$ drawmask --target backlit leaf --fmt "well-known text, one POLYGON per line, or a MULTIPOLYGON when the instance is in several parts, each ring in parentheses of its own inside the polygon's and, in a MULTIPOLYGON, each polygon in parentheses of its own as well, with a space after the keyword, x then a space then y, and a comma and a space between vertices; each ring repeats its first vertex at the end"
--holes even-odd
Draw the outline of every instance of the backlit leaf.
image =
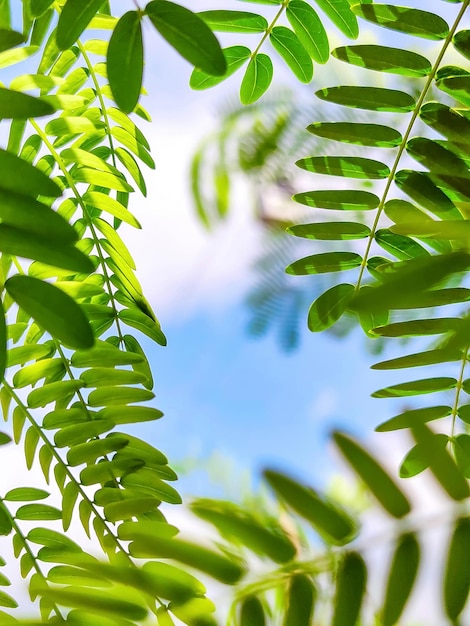
POLYGON ((41 504, 26 504, 18 508, 15 517, 20 520, 28 521, 35 520, 56 520, 61 519, 62 516, 61 511, 56 508, 49 505, 41 504))
POLYGON ((128 113, 134 109, 138 101, 142 86, 143 64, 143 50, 141 20, 138 11, 129 11, 121 16, 112 33, 109 44, 107 58, 107 74, 115 101, 123 111, 128 113))
POLYGON ((60 187, 40 170, 29 163, 25 160, 9 152, 0 149, 0 169, 3 173, 0 183, 0 188, 35 198, 39 195, 57 198, 62 193, 60 187))
POLYGON ((369 4, 364 3, 353 5, 352 10, 359 16, 380 26, 412 35, 426 38, 434 40, 440 40, 445 38, 449 32, 448 26, 444 19, 433 13, 413 8, 383 4, 369 4))
POLYGON ((370 192, 359 190, 325 190, 304 192, 295 194, 293 198, 295 201, 311 207, 335 210, 349 210, 353 211, 366 210, 371 210, 377 207, 380 201, 376 195, 370 192))
POLYGON ((273 73, 273 66, 270 57, 263 53, 259 53, 252 57, 248 65, 240 87, 240 99, 243 105, 251 104, 257 101, 266 91, 271 84, 273 73))
POLYGON ((383 125, 348 122, 316 122, 308 126, 307 130, 311 133, 318 136, 337 141, 354 144, 376 147, 386 147, 393 148, 400 144, 402 140, 401 134, 395 129, 383 125))
POLYGON ((372 394, 372 397, 379 398, 404 397, 454 389, 457 384, 457 379, 450 377, 437 377, 433 378, 423 379, 394 385, 377 391, 372 394))
POLYGON ((211 30, 200 17, 186 8, 165 0, 153 0, 146 5, 145 11, 156 29, 176 51, 193 65, 210 74, 217 76, 223 76, 226 70, 226 61, 217 39, 211 30))
POLYGON ((329 57, 329 46, 327 33, 320 18, 310 4, 301 0, 292 0, 287 4, 286 15, 294 31, 305 49, 314 60, 319 63, 326 63, 329 57))
POLYGON ((8 279, 5 286, 11 297, 42 327, 66 345, 75 348, 90 348, 94 342, 94 336, 84 313, 72 298, 53 285, 28 276, 17 275, 8 279))
POLYGON ((309 224, 303 224, 291 226, 286 229, 286 232, 297 237, 301 237, 309 239, 324 240, 340 240, 361 239, 367 237, 370 233, 370 227, 356 222, 339 222, 317 222, 309 224))
POLYGON ((296 161, 296 165, 301 168, 314 173, 331 175, 352 178, 377 179, 386 178, 390 172, 389 168, 381 162, 366 158, 351 156, 313 156, 296 161))
POLYGON ((362 262, 362 257, 356 253, 348 252, 328 252, 309 256, 294 262, 286 268, 286 273, 294 275, 301 275, 333 272, 338 271, 342 271, 355 268, 360 266, 362 262))
POLYGON ((308 314, 308 327, 311 332, 318 332, 330 327, 339 320, 345 311, 354 292, 354 286, 350 284, 338 284, 326 291, 314 301, 310 307, 308 314))
POLYGON ((227 64, 227 70, 223 76, 214 76, 196 68, 193 71, 190 78, 190 88, 197 90, 203 90, 214 86, 220 83, 237 71, 246 61, 250 56, 251 53, 248 47, 242 46, 234 46, 223 49, 224 56, 227 64))
POLYGON ((263 33, 268 27, 268 23, 265 17, 251 12, 227 10, 212 10, 210 11, 204 11, 197 14, 213 31, 239 33, 263 33))
POLYGON ((446 417, 452 413, 452 407, 448 406, 433 406, 433 407, 413 409, 404 412, 390 419, 376 427, 376 432, 387 432, 411 427, 415 421, 426 422, 446 417))
POLYGON ((321 9, 338 28, 347 36, 354 39, 357 38, 359 30, 358 29, 357 19, 350 7, 350 2, 347 0, 316 0, 317 4, 321 9))
POLYGON ((332 51, 332 55, 337 59, 371 70, 386 72, 413 77, 421 77, 427 75, 432 69, 429 61, 421 55, 404 49, 371 44, 369 45, 360 45, 348 46, 337 48, 332 51))
POLYGON ((16 91, 0 87, 0 118, 24 119, 41 116, 50 115, 56 110, 50 103, 35 97, 16 91))
POLYGON ((291 30, 283 26, 275 26, 270 33, 270 41, 274 48, 283 59, 300 82, 308 83, 312 80, 313 74, 313 64, 309 54, 304 47, 297 35, 291 30))
POLYGON ((327 102, 350 107, 377 111, 406 113, 413 110, 415 106, 415 101, 413 97, 407 93, 398 90, 375 87, 353 86, 336 86, 318 90, 315 95, 322 100, 327 102))

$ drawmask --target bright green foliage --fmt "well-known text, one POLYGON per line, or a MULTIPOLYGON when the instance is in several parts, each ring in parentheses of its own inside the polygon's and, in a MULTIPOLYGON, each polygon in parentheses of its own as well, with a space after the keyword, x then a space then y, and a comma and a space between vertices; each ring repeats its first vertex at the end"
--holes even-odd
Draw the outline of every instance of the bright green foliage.
MULTIPOLYGON (((396 398, 446 391, 451 401, 406 409, 377 427, 379 432, 409 428, 415 443, 400 466, 401 478, 429 469, 456 507, 469 498, 470 436, 465 432, 470 412, 462 394, 470 392, 465 370, 469 345, 466 304, 470 291, 462 281, 469 269, 469 73, 466 66, 442 66, 445 51, 452 47, 468 62, 470 35, 461 26, 469 1, 457 5, 451 19, 422 10, 388 4, 342 0, 253 0, 264 12, 217 9, 199 14, 168 0, 155 0, 139 8, 131 1, 118 20, 106 0, 23 0, 23 33, 13 30, 9 1, 0 2, 0 70, 27 59, 33 69, 0 88, 0 114, 6 138, 0 152, 0 341, 1 407, 12 434, 0 432, 0 445, 21 444, 27 468, 39 469, 50 489, 20 486, 0 496, 0 534, 11 538, 20 573, 40 607, 36 623, 100 626, 154 623, 173 626, 175 618, 190 626, 215 624, 214 606, 187 567, 228 585, 238 584, 230 617, 232 625, 265 626, 273 612, 271 590, 284 626, 310 626, 326 579, 331 580, 331 623, 336 626, 361 624, 369 575, 364 547, 350 545, 361 529, 355 515, 332 498, 275 470, 263 472, 279 506, 276 514, 223 502, 195 501, 192 511, 215 527, 227 545, 209 548, 180 536, 160 510, 161 503, 179 504, 182 498, 171 484, 177 477, 163 452, 125 431, 128 425, 161 419, 162 412, 147 403, 154 401, 152 372, 134 330, 163 346, 167 341, 135 275, 135 263, 119 233, 121 222, 139 229, 130 201, 135 188, 146 195, 145 167, 155 168, 149 144, 133 116, 150 119, 140 103, 144 57, 142 30, 149 26, 194 67, 190 82, 196 90, 214 86, 245 66, 239 94, 243 104, 256 103, 272 85, 273 69, 269 44, 301 83, 311 82, 315 63, 327 63, 331 49, 323 16, 348 38, 357 39, 362 18, 379 31, 382 27, 441 43, 432 60, 412 49, 366 44, 342 45, 331 52, 337 60, 383 75, 383 85, 316 85, 316 93, 335 120, 311 122, 307 129, 322 147, 296 162, 308 175, 347 178, 350 183, 297 192, 293 198, 315 212, 309 224, 289 225, 288 234, 311 241, 313 253, 288 265, 288 274, 332 274, 332 284, 311 303, 307 323, 313 333, 331 327, 346 314, 356 317, 369 337, 439 336, 431 348, 378 363, 374 369, 386 370, 445 365, 453 370, 388 385, 372 395, 396 398), (66 535, 74 519, 101 545, 103 561, 89 554, 66 535), (301 518, 326 546, 326 551, 306 554, 304 536, 284 517, 290 513, 301 518), (253 555, 275 570, 258 580, 244 578, 253 555), (243 44, 223 48, 213 31, 240 35, 243 44), (434 432, 426 424, 451 417, 448 432, 434 432), (359 154, 362 147, 387 148, 372 156, 359 154), (91 39, 90 30, 108 30, 108 38, 91 39), (52 487, 59 496, 57 507, 47 501, 52 487), (351 118, 341 118, 339 107, 349 107, 351 118), (48 528, 48 522, 62 523, 62 532, 48 528), (411 157, 422 169, 415 171, 404 157, 411 157), (333 276, 348 269, 348 282, 333 276), (316 219, 321 210, 328 210, 327 221, 316 219), (347 146, 335 154, 336 141, 347 146), (258 43, 243 45, 253 35, 258 43)), ((335 432, 333 442, 385 514, 409 524, 398 529, 377 620, 387 626, 399 621, 419 570, 419 531, 408 518, 412 503, 374 456, 348 435, 335 432)), ((459 508, 443 568, 443 603, 448 618, 456 624, 468 597, 468 520, 459 508)), ((259 171, 277 148, 288 124, 289 110, 283 109, 266 124, 259 122, 239 153, 243 171, 259 171)), ((215 175, 217 215, 227 214, 230 183, 222 140, 215 175)), ((197 181, 204 157, 201 150, 193 163, 193 188, 202 221, 212 222, 197 181)), ((8 624, 17 603, 13 595, 0 591, 0 622, 8 624)), ((0 573, 0 586, 8 586, 8 578, 0 573)))

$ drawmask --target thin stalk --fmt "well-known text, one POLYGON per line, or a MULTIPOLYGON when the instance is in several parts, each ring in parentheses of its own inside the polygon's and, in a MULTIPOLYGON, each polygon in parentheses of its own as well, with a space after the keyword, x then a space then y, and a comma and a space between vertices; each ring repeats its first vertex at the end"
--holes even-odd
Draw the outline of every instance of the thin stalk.
POLYGON ((262 37, 258 45, 255 49, 250 56, 250 60, 251 59, 255 58, 262 46, 271 33, 275 25, 287 7, 290 0, 283 0, 281 7, 268 27, 262 37))

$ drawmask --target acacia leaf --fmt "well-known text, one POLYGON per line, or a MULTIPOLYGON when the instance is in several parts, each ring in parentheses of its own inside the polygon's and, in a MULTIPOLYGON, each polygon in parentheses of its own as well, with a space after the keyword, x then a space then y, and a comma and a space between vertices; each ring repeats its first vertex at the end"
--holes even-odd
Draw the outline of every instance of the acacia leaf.
POLYGON ((376 179, 388 178, 390 172, 389 167, 378 161, 367 158, 352 156, 312 156, 298 160, 295 164, 302 169, 315 173, 353 178, 376 179))
POLYGON ((145 12, 156 29, 178 53, 196 67, 210 74, 221 76, 225 74, 227 67, 226 61, 217 39, 211 30, 198 15, 185 8, 167 0, 153 0, 146 5, 145 12))
POLYGON ((412 35, 435 40, 445 39, 449 32, 448 26, 444 19, 433 13, 418 9, 400 6, 396 6, 388 4, 363 3, 353 5, 352 10, 355 14, 367 20, 380 26, 412 35))
POLYGON ((102 4, 104 0, 67 0, 60 14, 56 35, 56 41, 60 50, 67 50, 75 43, 95 15, 102 4))
POLYGON ((350 284, 338 284, 328 290, 321 295, 311 304, 308 314, 308 327, 311 332, 319 332, 330 327, 339 320, 347 308, 349 302, 354 292, 354 286, 350 284))
POLYGON ((245 105, 252 104, 258 100, 266 91, 271 83, 273 74, 273 65, 270 57, 263 53, 259 53, 251 58, 244 75, 240 88, 240 102, 245 105))
POLYGON ((270 41, 273 47, 284 60, 288 66, 300 82, 304 83, 308 83, 312 80, 313 74, 313 64, 309 54, 294 31, 284 26, 276 26, 271 30, 270 37, 270 41))
POLYGON ((457 520, 449 547, 445 569, 444 578, 444 605, 446 613, 449 618, 453 623, 457 623, 460 614, 465 606, 467 599, 470 585, 468 563, 463 555, 468 554, 470 547, 470 520, 467 516, 457 520))
POLYGON ((8 279, 5 284, 8 293, 26 313, 32 317, 38 324, 67 346, 78 349, 89 348, 94 344, 94 336, 88 321, 78 304, 69 296, 53 285, 28 276, 17 275, 8 279))
POLYGON ((283 622, 283 626, 309 626, 312 622, 316 592, 315 588, 310 578, 304 574, 293 574, 289 581, 289 587, 287 593, 287 607, 283 622))
POLYGON ((263 33, 268 27, 268 23, 265 17, 251 12, 228 10, 212 10, 196 13, 213 31, 237 33, 263 33))
POLYGON ((414 533, 401 535, 397 543, 387 579, 387 583, 382 614, 383 626, 394 626, 398 621, 401 615, 414 586, 419 566, 420 556, 420 551, 417 539, 414 533))
POLYGON ((360 555, 356 552, 348 552, 344 557, 340 565, 337 575, 332 622, 332 626, 355 626, 358 619, 366 587, 367 571, 364 561, 360 555))
POLYGON ((121 16, 113 31, 109 43, 107 58, 107 75, 114 99, 120 108, 127 113, 131 112, 137 104, 141 92, 142 84, 144 55, 142 37, 141 19, 138 11, 129 11, 121 16))
POLYGON ((363 45, 345 46, 337 48, 332 51, 332 55, 336 58, 351 64, 371 70, 396 74, 412 77, 422 77, 428 75, 432 68, 431 64, 424 56, 410 51, 399 48, 394 48, 386 46, 368 44, 370 45, 363 45))
POLYGON ((401 134, 396 129, 381 125, 352 122, 316 122, 307 126, 307 130, 314 135, 337 141, 354 144, 377 147, 393 148, 400 144, 402 140, 401 134))
POLYGON ((362 262, 362 257, 356 253, 350 252, 329 252, 309 256, 294 262, 285 269, 286 273, 294 275, 300 275, 326 273, 338 271, 342 271, 359 267, 362 262))
POLYGON ((317 4, 320 8, 338 28, 340 30, 347 36, 354 39, 357 38, 359 32, 358 28, 357 19, 351 8, 349 0, 316 0, 317 4))
POLYGON ((286 16, 299 40, 312 59, 319 63, 326 63, 329 57, 329 47, 328 36, 321 20, 312 6, 303 0, 292 0, 287 4, 286 16))
POLYGON ((376 111, 405 113, 411 111, 415 108, 415 101, 413 97, 407 93, 399 90, 376 87, 352 86, 334 86, 319 90, 314 94, 319 98, 327 102, 350 107, 376 111))
POLYGON ((227 69, 223 76, 214 76, 196 68, 193 71, 190 78, 190 88, 197 90, 202 90, 210 88, 220 83, 237 71, 246 61, 250 56, 251 52, 250 49, 245 46, 234 46, 223 49, 224 56, 227 64, 227 69))
POLYGON ((375 459, 363 448, 351 438, 344 434, 337 431, 332 434, 335 443, 346 460, 386 511, 393 516, 397 518, 401 518, 409 513, 411 509, 410 503, 398 486, 375 459))

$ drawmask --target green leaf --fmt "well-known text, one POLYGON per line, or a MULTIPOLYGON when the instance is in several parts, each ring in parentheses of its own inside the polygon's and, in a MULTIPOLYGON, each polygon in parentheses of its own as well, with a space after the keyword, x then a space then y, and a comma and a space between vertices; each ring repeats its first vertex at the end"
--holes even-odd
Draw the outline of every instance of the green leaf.
POLYGON ((294 275, 301 275, 333 272, 338 271, 342 271, 355 268, 360 266, 362 262, 362 257, 356 253, 348 252, 328 252, 309 256, 294 262, 285 269, 286 273, 294 275))
POLYGON ((450 174, 455 174, 467 176, 468 170, 466 163, 453 152, 434 140, 423 137, 413 137, 406 145, 407 153, 427 168, 435 173, 450 174))
POLYGON ((419 566, 420 556, 420 551, 418 542, 414 533, 409 533, 401 536, 398 541, 393 557, 388 576, 382 615, 383 626, 394 626, 399 620, 408 599, 412 591, 415 581, 419 566))
POLYGON ((114 423, 108 419, 96 419, 76 424, 68 425, 62 428, 55 434, 54 439, 55 445, 59 448, 66 447, 70 447, 83 443, 89 439, 92 439, 109 431, 114 427, 114 423))
POLYGON ((30 0, 29 6, 29 10, 31 14, 31 16, 35 17, 39 17, 45 13, 53 3, 54 0, 30 0))
POLYGON ((279 525, 274 526, 271 522, 264 524, 257 520, 255 516, 246 511, 227 502, 200 499, 191 504, 191 511, 202 519, 214 525, 221 534, 259 554, 264 555, 276 562, 281 563, 289 561, 295 556, 296 548, 279 525))
POLYGON ((428 220, 416 222, 412 221, 393 225, 391 228, 392 232, 426 238, 431 237, 436 239, 453 240, 459 240, 466 241, 470 239, 470 222, 462 220, 438 220, 426 219, 428 220))
POLYGON ((404 235, 400 235, 395 232, 388 229, 380 229, 376 231, 375 240, 382 248, 397 258, 403 260, 411 259, 413 258, 430 256, 430 253, 422 246, 411 238, 404 235))
POLYGON ((422 379, 403 383, 391 386, 377 391, 372 394, 372 397, 379 398, 404 397, 454 389, 457 384, 457 379, 450 377, 433 377, 435 378, 422 379))
POLYGON ((392 148, 400 145, 402 138, 401 134, 395 129, 383 125, 347 122, 317 122, 307 126, 307 130, 314 135, 337 141, 354 144, 376 147, 381 147, 392 148))
POLYGON ((130 365, 142 362, 142 356, 138 354, 120 350, 108 342, 96 341, 95 345, 92 350, 81 351, 77 351, 72 355, 71 364, 75 367, 81 368, 96 367, 112 367, 120 365, 130 365))
POLYGON ((420 452, 423 456, 427 465, 431 470, 435 477, 449 496, 455 500, 462 500, 469 497, 470 491, 468 484, 452 458, 445 448, 438 441, 435 434, 422 423, 417 422, 410 427, 416 443, 420 446, 420 452))
POLYGON ((62 514, 61 511, 54 507, 43 504, 26 504, 19 507, 16 513, 15 518, 19 520, 29 521, 46 520, 57 520, 62 518, 62 514))
MULTIPOLYGON (((112 215, 118 219, 136 228, 141 228, 141 226, 137 219, 118 201, 101 192, 95 191, 87 191, 82 197, 82 199, 87 205, 106 212, 112 215)), ((102 182, 103 172, 96 172, 96 180, 99 181, 102 186, 108 186, 102 182)))
POLYGON ((268 23, 265 17, 251 12, 228 10, 213 10, 196 13, 213 31, 237 33, 263 33, 268 27, 268 23))
MULTIPOLYGON (((153 421, 162 417, 164 413, 152 407, 128 406, 122 404, 117 406, 110 406, 100 410, 99 415, 104 419, 111 419, 116 425, 136 423, 148 421, 153 421)), ((139 390, 143 392, 148 390, 139 390)))
POLYGON ((56 110, 50 103, 35 97, 13 90, 0 87, 0 118, 22 119, 50 115, 56 110))
POLYGON ((131 542, 129 546, 130 554, 137 558, 170 558, 195 568, 226 584, 234 584, 240 579, 244 572, 243 567, 234 560, 201 546, 177 539, 170 539, 150 534, 143 534, 136 540, 131 542))
POLYGON ((457 520, 449 547, 444 577, 444 605, 446 613, 452 623, 458 623, 458 619, 466 603, 469 590, 469 579, 468 564, 466 559, 461 556, 467 554, 470 547, 470 520, 467 516, 457 520))
POLYGON ((319 63, 326 63, 329 57, 329 47, 328 36, 321 20, 316 12, 308 3, 301 0, 292 0, 287 4, 286 15, 294 31, 301 43, 312 59, 319 63))
POLYGON ((40 170, 21 158, 7 151, 0 149, 0 169, 3 173, 0 183, 0 188, 20 194, 35 198, 39 195, 57 198, 62 192, 59 186, 40 170))
POLYGON ((425 319, 411 320, 403 322, 398 322, 374 328, 374 333, 379 336, 390 337, 423 336, 429 335, 449 333, 453 331, 457 331, 461 326, 462 320, 455 318, 439 318, 437 319, 425 319))
POLYGON ((328 542, 341 545, 350 541, 356 531, 356 525, 347 513, 326 498, 321 496, 311 488, 304 485, 281 473, 271 470, 265 470, 262 474, 276 494, 297 513, 306 519, 328 542))
POLYGON ((54 239, 50 239, 43 236, 4 224, 0 224, 0 250, 5 253, 31 259, 76 272, 84 273, 88 274, 95 269, 91 260, 77 248, 69 244, 58 242, 54 239))
POLYGON ((103 368, 98 367, 86 370, 80 375, 80 379, 83 380, 87 387, 98 387, 116 385, 136 384, 145 382, 148 379, 141 373, 125 369, 103 368))
POLYGON ((359 31, 356 17, 352 11, 348 0, 316 0, 317 4, 321 9, 338 28, 340 30, 347 36, 354 39, 357 38, 359 31))
POLYGON ((217 76, 222 76, 226 71, 227 67, 225 58, 218 42, 211 30, 198 15, 181 6, 166 0, 153 0, 146 5, 145 11, 156 29, 178 53, 195 66, 208 73, 217 76))
POLYGON ((456 33, 453 38, 452 42, 457 51, 461 53, 466 59, 470 59, 470 30, 463 30, 456 33))
POLYGON ((376 209, 380 201, 376 195, 370 192, 359 190, 322 190, 320 191, 312 191, 299 193, 294 195, 293 199, 297 202, 311 207, 335 210, 348 210, 355 211, 376 209))
POLYGON ((138 11, 127 11, 119 20, 112 33, 109 44, 107 58, 107 73, 110 85, 115 101, 122 110, 127 113, 131 112, 137 104, 142 87, 143 65, 144 58, 141 23, 141 19, 138 11))
MULTIPOLYGON (((128 184, 124 178, 115 175, 108 172, 102 172, 89 168, 81 167, 73 171, 72 176, 75 183, 82 182, 119 191, 132 192, 133 188, 128 184)), ((98 192, 87 192, 90 193, 100 193, 98 192)), ((135 220, 132 215, 132 218, 126 218, 135 220)))
POLYGON ((34 488, 30 487, 25 487, 23 488, 16 488, 11 490, 6 493, 3 499, 9 501, 34 501, 44 499, 48 497, 49 493, 41 489, 34 488))
POLYGON ((311 332, 319 332, 330 327, 339 320, 347 308, 349 302, 354 292, 354 286, 350 284, 339 284, 329 289, 316 299, 310 307, 308 314, 308 327, 311 332))
POLYGON ((94 390, 88 395, 88 404, 93 407, 119 405, 124 405, 135 402, 142 402, 152 400, 155 396, 150 390, 133 387, 119 386, 118 387, 114 386, 104 386, 94 390))
POLYGON ((7 349, 7 328, 4 309, 2 300, 0 298, 0 381, 3 381, 4 376, 7 365, 8 354, 7 349))
POLYGON ((66 50, 72 46, 89 24, 103 3, 103 0, 67 0, 60 14, 57 28, 56 39, 59 49, 66 50))
POLYGON ((378 161, 367 158, 351 156, 313 156, 296 161, 296 165, 301 168, 314 173, 331 175, 351 178, 370 179, 378 179, 387 178, 390 173, 389 167, 378 161))
POLYGON ((308 83, 312 80, 313 74, 313 64, 309 54, 296 34, 288 28, 283 26, 276 26, 271 30, 270 37, 270 41, 274 48, 283 59, 300 82, 308 83))
POLYGON ((132 365, 133 370, 146 378, 146 380, 141 381, 144 387, 148 389, 153 389, 153 377, 151 368, 145 353, 136 338, 131 335, 124 335, 125 348, 129 351, 141 355, 143 360, 139 363, 136 363, 132 365))
POLYGON ((104 512, 106 519, 113 523, 119 521, 131 518, 153 510, 160 504, 160 500, 150 496, 145 497, 140 497, 130 498, 122 501, 112 502, 104 506, 104 512))
POLYGON ((413 8, 383 4, 368 4, 364 3, 353 5, 352 10, 359 16, 367 20, 380 26, 412 35, 435 40, 445 39, 449 32, 448 26, 444 19, 433 13, 413 8))
POLYGON ((72 380, 67 380, 63 381, 59 381, 47 384, 31 392, 28 396, 28 406, 32 408, 44 407, 48 404, 74 395, 74 394, 82 385, 80 381, 72 380))
POLYGON ((240 609, 240 626, 266 626, 266 622, 262 603, 257 596, 248 596, 242 599, 240 609))
POLYGON ((287 607, 283 622, 283 626, 309 626, 312 622, 315 598, 316 594, 315 588, 310 578, 303 574, 293 574, 290 579, 287 594, 287 607))
POLYGON ((25 39, 23 34, 9 29, 0 28, 0 52, 7 50, 24 43, 25 39))
POLYGON ((316 91, 315 94, 318 98, 327 102, 350 107, 376 111, 405 113, 411 111, 415 108, 415 101, 413 97, 407 93, 398 90, 375 87, 353 86, 335 86, 316 91))
POLYGON ((40 594, 53 602, 64 606, 80 608, 88 610, 97 615, 111 616, 115 616, 132 620, 143 620, 147 614, 147 610, 145 607, 140 595, 134 594, 130 595, 131 600, 123 598, 123 589, 120 590, 121 597, 118 597, 118 590, 113 592, 109 589, 104 593, 100 590, 76 586, 60 587, 45 587, 40 594))
POLYGON ((65 532, 69 529, 72 519, 74 509, 79 493, 79 487, 75 481, 69 481, 62 493, 62 525, 65 532))
POLYGON ((90 348, 94 342, 94 336, 89 324, 83 312, 72 298, 53 285, 28 276, 17 275, 8 279, 5 284, 8 293, 26 313, 32 317, 38 324, 67 346, 78 349, 90 348))
POLYGON ((240 100, 242 104, 246 105, 254 103, 264 94, 271 84, 273 73, 273 66, 270 57, 263 53, 257 53, 250 61, 248 65, 240 87, 240 100))
POLYGON ((390 477, 376 460, 356 442, 351 438, 337 431, 332 434, 335 443, 346 460, 386 511, 391 515, 397 518, 403 517, 409 513, 411 509, 410 503, 394 481, 390 477))
POLYGON ((460 434, 455 437, 454 442, 454 450, 455 458, 457 465, 465 477, 468 478, 470 477, 470 436, 466 434, 460 434))
POLYGON ((411 367, 423 366, 455 361, 458 361, 462 359, 462 353, 459 351, 445 348, 441 348, 395 358, 372 365, 370 369, 382 370, 399 369, 411 367))
POLYGON ((223 76, 213 76, 197 68, 194 69, 191 75, 189 84, 192 89, 199 90, 210 88, 220 83, 237 71, 246 61, 250 56, 251 53, 248 47, 242 46, 234 46, 223 49, 224 56, 227 64, 227 70, 223 76))
POLYGON ((384 422, 374 429, 378 432, 388 432, 411 427, 415 421, 426 422, 446 417, 452 413, 452 407, 448 406, 434 406, 432 407, 408 410, 384 422))
MULTIPOLYGON (((168 461, 167 457, 161 452, 148 443, 130 435, 119 433, 113 433, 109 436, 124 436, 129 440, 126 448, 120 451, 120 455, 127 455, 144 461, 146 467, 157 468, 162 465, 166 465, 168 461)), ((104 409, 99 412, 103 415, 110 415, 113 421, 118 418, 117 411, 119 410, 113 407, 104 409)), ((148 411, 158 411, 150 407, 136 407, 136 410, 144 409, 148 411)), ((121 407, 125 411, 133 407, 121 407)), ((158 419, 155 415, 153 419, 158 419)), ((161 412, 158 412, 161 418, 161 412)))
POLYGON ((16 608, 18 607, 18 603, 8 594, 6 592, 0 591, 0 606, 6 607, 9 608, 16 608))
POLYGON ((356 552, 349 552, 344 557, 340 565, 336 580, 336 592, 335 596, 332 622, 332 626, 355 626, 358 620, 364 594, 366 589, 367 571, 364 561, 360 555, 356 552))
POLYGON ((385 72, 412 77, 423 77, 430 73, 432 68, 430 63, 424 56, 407 50, 379 45, 356 45, 354 46, 346 46, 337 48, 332 51, 332 55, 338 59, 360 67, 375 71, 385 72))
POLYGON ((452 141, 457 143, 461 142, 464 137, 468 137, 470 130, 470 120, 463 116, 458 111, 438 102, 428 102, 420 109, 420 118, 429 126, 452 141))
POLYGON ((346 240, 366 238, 371 232, 368 226, 355 222, 344 222, 318 222, 291 226, 286 229, 286 232, 294 236, 317 240, 346 240))
POLYGON ((69 465, 76 466, 84 463, 89 464, 93 463, 100 457, 120 450, 128 444, 128 439, 124 436, 111 435, 103 439, 98 439, 75 445, 67 452, 67 461, 69 465))
POLYGON ((49 135, 53 135, 59 137, 66 135, 89 133, 93 133, 102 128, 104 128, 104 124, 99 121, 94 121, 86 117, 68 116, 53 119, 47 123, 44 130, 49 135))
POLYGON ((4 504, 0 501, 0 536, 8 536, 12 529, 12 520, 10 515, 4 504))
POLYGON ((119 311, 118 316, 124 323, 140 331, 152 339, 160 345, 165 346, 166 344, 166 338, 162 331, 158 322, 150 319, 149 317, 139 310, 135 309, 124 309, 119 311))
POLYGON ((133 156, 126 149, 119 147, 114 150, 116 155, 123 165, 131 175, 143 195, 146 196, 147 192, 145 180, 137 163, 133 156))

